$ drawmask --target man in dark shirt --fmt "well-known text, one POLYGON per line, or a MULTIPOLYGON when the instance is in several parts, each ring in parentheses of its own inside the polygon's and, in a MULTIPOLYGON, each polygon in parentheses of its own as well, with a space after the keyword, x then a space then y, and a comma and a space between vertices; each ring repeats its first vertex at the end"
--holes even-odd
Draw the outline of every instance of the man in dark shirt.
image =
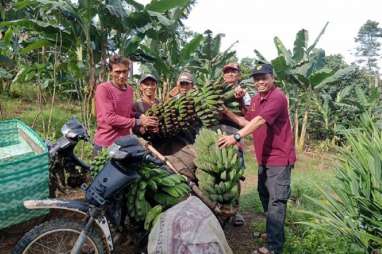
POLYGON ((258 185, 258 189, 263 208, 267 215, 266 230, 267 246, 258 249, 255 253, 282 253, 282 249, 284 241, 284 227, 287 202, 290 195, 290 180, 291 170, 296 160, 295 150, 289 116, 287 99, 283 91, 275 86, 272 66, 268 64, 258 65, 253 71, 252 75, 258 94, 251 99, 251 104, 247 112, 245 117, 240 117, 227 110, 224 114, 243 128, 233 135, 221 137, 218 141, 219 146, 223 147, 236 144, 244 137, 252 133, 256 154, 257 161, 259 166, 258 185))

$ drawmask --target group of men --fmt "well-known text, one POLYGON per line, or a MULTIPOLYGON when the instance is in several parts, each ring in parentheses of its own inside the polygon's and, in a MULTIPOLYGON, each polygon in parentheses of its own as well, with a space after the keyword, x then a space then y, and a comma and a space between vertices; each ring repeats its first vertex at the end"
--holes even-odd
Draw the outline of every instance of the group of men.
MULTIPOLYGON (((290 182, 291 170, 296 160, 293 138, 289 117, 287 98, 280 88, 276 87, 272 66, 268 64, 259 65, 254 68, 251 75, 257 91, 256 95, 251 98, 245 90, 240 85, 240 66, 232 63, 224 66, 223 73, 224 82, 234 90, 235 97, 240 104, 243 115, 239 116, 225 108, 222 122, 238 128, 233 128, 230 135, 222 136, 218 141, 219 148, 238 144, 247 135, 252 134, 259 169, 258 174, 258 190, 260 198, 266 217, 266 232, 262 238, 266 239, 266 245, 258 249, 253 253, 281 253, 284 241, 284 226, 287 202, 290 195, 290 182)), ((144 114, 153 105, 160 103, 156 96, 158 81, 154 75, 149 74, 143 75, 139 82, 140 98, 135 101, 133 89, 128 83, 128 77, 130 62, 127 58, 115 55, 109 59, 109 68, 111 80, 98 85, 96 90, 95 99, 97 126, 94 142, 95 153, 102 148, 110 146, 116 139, 122 136, 132 134, 132 132, 143 134, 146 130, 151 128, 155 132, 158 128, 158 119, 144 114)), ((179 76, 175 88, 169 92, 169 97, 178 97, 195 88, 192 74, 188 72, 182 72, 179 76)), ((238 225, 245 222, 238 213, 238 225)))

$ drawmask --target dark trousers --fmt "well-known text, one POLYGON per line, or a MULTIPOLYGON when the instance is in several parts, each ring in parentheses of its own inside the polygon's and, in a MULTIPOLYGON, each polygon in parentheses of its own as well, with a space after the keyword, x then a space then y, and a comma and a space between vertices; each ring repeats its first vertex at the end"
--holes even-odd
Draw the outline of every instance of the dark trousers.
POLYGON ((284 226, 286 213, 287 201, 290 196, 290 185, 292 164, 287 166, 276 167, 268 166, 260 166, 258 174, 258 190, 261 202, 264 210, 267 214, 266 219, 267 248, 275 253, 282 253, 282 250, 285 238, 284 233, 284 226))

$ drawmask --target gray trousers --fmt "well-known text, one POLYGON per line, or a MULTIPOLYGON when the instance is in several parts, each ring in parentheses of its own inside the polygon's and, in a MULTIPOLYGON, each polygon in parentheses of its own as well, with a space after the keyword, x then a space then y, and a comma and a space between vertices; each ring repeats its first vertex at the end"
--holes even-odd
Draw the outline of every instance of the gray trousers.
POLYGON ((289 165, 287 166, 274 167, 262 166, 259 167, 258 178, 258 190, 261 202, 264 210, 267 214, 266 219, 267 248, 275 253, 282 253, 283 246, 285 239, 284 230, 284 226, 286 213, 287 201, 290 196, 291 188, 290 189, 291 177, 291 170, 294 165, 289 165))

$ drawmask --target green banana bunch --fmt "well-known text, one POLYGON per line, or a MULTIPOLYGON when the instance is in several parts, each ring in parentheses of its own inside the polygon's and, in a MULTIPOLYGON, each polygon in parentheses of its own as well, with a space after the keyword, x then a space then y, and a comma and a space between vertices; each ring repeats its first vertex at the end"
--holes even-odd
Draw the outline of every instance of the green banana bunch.
POLYGON ((183 176, 172 174, 165 169, 159 168, 155 165, 150 163, 145 163, 139 168, 138 173, 140 174, 141 178, 130 186, 126 193, 127 211, 130 217, 131 218, 138 222, 144 222, 145 228, 150 228, 153 224, 155 219, 163 210, 176 204, 188 196, 191 190, 187 184, 185 179, 183 176))
POLYGON ((223 85, 214 84, 216 85, 203 86, 197 91, 195 91, 193 95, 195 99, 195 108, 197 115, 199 119, 205 127, 210 127, 214 126, 218 124, 219 115, 223 108, 224 102, 221 98, 223 93, 223 85))
POLYGON ((102 169, 106 163, 109 159, 109 157, 107 149, 102 149, 98 155, 90 162, 91 170, 91 175, 93 178, 97 176, 97 175, 102 169))
POLYGON ((161 205, 157 205, 150 209, 150 210, 147 214, 146 218, 145 219, 144 225, 144 229, 148 231, 155 225, 156 221, 160 218, 160 214, 161 214, 163 210, 163 206, 161 205))
POLYGON ((152 136, 165 138, 174 136, 178 134, 183 130, 187 130, 199 122, 206 127, 211 127, 216 126, 219 122, 220 114, 226 101, 231 103, 237 103, 234 99, 233 91, 227 90, 223 84, 207 84, 196 90, 191 91, 186 94, 154 106, 146 112, 146 115, 158 117, 159 123, 159 133, 151 133, 152 136))
POLYGON ((234 88, 235 87, 226 85, 225 87, 224 85, 223 95, 224 105, 232 112, 236 114, 242 114, 239 103, 236 99, 234 95, 234 88))
MULTIPOLYGON (((152 227, 162 211, 176 204, 187 197, 190 194, 191 190, 186 181, 185 177, 171 173, 164 168, 159 168, 158 166, 151 163, 143 163, 138 167, 138 172, 141 177, 135 182, 130 185, 125 194, 126 198, 126 206, 128 215, 137 222, 144 222, 144 228, 147 230, 152 227)), ((107 149, 103 149, 94 159, 91 163, 91 174, 94 178, 100 172, 109 158, 107 149)))
POLYGON ((197 156, 195 162, 197 167, 196 176, 198 180, 198 184, 203 193, 211 199, 224 205, 235 205, 238 201, 240 193, 239 189, 240 179, 244 172, 241 168, 238 155, 238 151, 236 147, 227 147, 222 149, 217 146, 218 137, 223 134, 220 130, 216 132, 206 129, 201 129, 196 139, 194 146, 196 149, 197 156))

